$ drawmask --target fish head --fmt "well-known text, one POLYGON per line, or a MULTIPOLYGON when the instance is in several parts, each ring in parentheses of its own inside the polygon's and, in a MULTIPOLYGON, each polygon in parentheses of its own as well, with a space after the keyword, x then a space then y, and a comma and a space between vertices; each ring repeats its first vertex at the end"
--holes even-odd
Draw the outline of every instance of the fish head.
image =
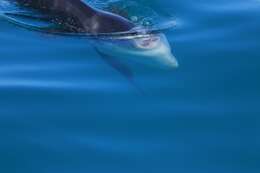
POLYGON ((118 56, 125 59, 125 58, 140 62, 144 62, 145 64, 149 64, 155 66, 170 68, 174 68, 178 67, 178 63, 175 57, 173 56, 170 45, 165 35, 161 33, 159 34, 155 34, 143 35, 139 37, 134 37, 115 39, 108 41, 102 41, 97 44, 96 43, 96 48, 105 53, 105 54, 109 54, 111 56, 118 56))

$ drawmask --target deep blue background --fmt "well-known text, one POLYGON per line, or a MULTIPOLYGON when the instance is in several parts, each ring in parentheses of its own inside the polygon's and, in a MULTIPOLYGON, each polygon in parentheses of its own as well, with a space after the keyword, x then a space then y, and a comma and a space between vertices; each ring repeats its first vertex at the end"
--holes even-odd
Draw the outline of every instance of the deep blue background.
POLYGON ((259 145, 260 83, 260 21, 260 1, 254 0, 152 0, 141 0, 142 3, 160 12, 168 12, 177 18, 178 27, 166 33, 175 55, 179 61, 180 67, 174 70, 165 70, 136 63, 131 66, 135 74, 134 85, 100 58, 87 39, 82 39, 47 35, 22 29, 0 19, 0 173, 171 173, 256 173, 260 171, 259 165, 260 153, 259 145), (137 86, 143 91, 138 91, 137 86))

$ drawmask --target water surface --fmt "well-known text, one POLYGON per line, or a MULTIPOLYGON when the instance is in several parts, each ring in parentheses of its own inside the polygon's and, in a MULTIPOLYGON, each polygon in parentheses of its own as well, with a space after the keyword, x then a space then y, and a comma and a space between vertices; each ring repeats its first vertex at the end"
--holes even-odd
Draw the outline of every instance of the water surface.
MULTIPOLYGON (((157 14, 169 14, 177 18, 177 27, 165 33, 180 64, 178 69, 166 70, 136 62, 124 61, 133 70, 134 78, 131 82, 103 60, 87 39, 49 35, 23 29, 0 19, 0 150, 0 172, 7 173, 109 173, 173 173, 220 173, 256 173, 260 171, 258 163, 260 151, 259 146, 260 142, 257 136, 259 122, 260 84, 260 38, 259 33, 260 1, 254 0, 207 1, 175 0, 141 0, 137 2, 155 10, 157 14)), ((104 4, 108 2, 99 0, 104 4)))

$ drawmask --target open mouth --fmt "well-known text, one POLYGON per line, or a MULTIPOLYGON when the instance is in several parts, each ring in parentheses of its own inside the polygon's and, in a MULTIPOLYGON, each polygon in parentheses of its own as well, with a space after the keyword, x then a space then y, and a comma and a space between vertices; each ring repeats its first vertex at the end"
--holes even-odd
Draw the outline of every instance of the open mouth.
POLYGON ((134 42, 135 40, 135 44, 137 48, 146 49, 152 49, 158 46, 159 45, 161 40, 159 36, 153 35, 149 35, 149 36, 141 38, 135 39, 134 42))

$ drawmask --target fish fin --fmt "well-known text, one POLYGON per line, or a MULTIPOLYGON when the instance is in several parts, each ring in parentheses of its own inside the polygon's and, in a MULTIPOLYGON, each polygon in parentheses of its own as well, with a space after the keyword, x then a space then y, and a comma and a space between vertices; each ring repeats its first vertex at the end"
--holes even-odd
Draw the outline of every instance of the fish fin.
POLYGON ((95 49, 102 59, 111 66, 123 75, 128 79, 132 79, 133 77, 133 73, 129 67, 128 67, 124 64, 120 62, 113 57, 106 54, 100 51, 96 48, 95 49))
POLYGON ((128 66, 117 60, 113 57, 104 53, 104 52, 99 51, 96 47, 95 49, 98 54, 99 54, 102 59, 103 60, 112 67, 126 78, 131 85, 135 87, 141 94, 145 94, 144 93, 143 89, 139 86, 138 86, 134 80, 134 74, 133 72, 128 66))

